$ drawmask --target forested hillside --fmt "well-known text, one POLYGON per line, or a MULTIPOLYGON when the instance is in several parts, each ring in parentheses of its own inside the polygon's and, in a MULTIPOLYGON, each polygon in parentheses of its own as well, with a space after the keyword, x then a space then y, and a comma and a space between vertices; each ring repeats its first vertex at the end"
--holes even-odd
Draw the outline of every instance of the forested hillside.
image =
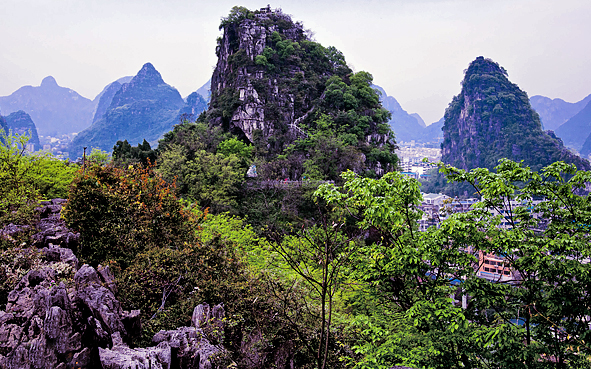
POLYGON ((505 70, 490 60, 478 57, 467 70, 461 94, 454 98, 445 115, 445 158, 461 167, 438 163, 441 178, 467 187, 478 199, 465 208, 455 197, 436 203, 422 194, 418 180, 397 171, 394 136, 386 123, 391 115, 382 107, 368 72, 352 73, 340 52, 310 40, 303 27, 279 10, 235 8, 221 21, 217 52, 219 59, 212 81, 211 105, 195 119, 205 100, 198 92, 190 95, 185 103, 149 64, 130 83, 117 86, 108 108, 95 125, 134 111, 139 132, 142 111, 167 110, 159 128, 173 115, 183 118, 152 147, 148 137, 137 144, 119 138, 108 151, 93 149, 81 163, 58 160, 47 153, 27 154, 25 149, 30 136, 0 135, 0 368, 177 368, 181 369, 364 368, 514 368, 518 369, 587 368, 591 359, 589 316, 591 202, 588 191, 591 175, 587 162, 576 161, 557 140, 542 132, 537 114, 529 106, 526 94, 508 81, 505 70), (522 164, 502 157, 510 154, 522 164), (556 161, 563 157, 578 165, 556 161))
POLYGON ((589 162, 569 152, 555 136, 542 131, 538 114, 531 107, 526 93, 510 82, 504 69, 492 60, 479 57, 469 65, 462 82, 462 90, 451 102, 445 113, 444 138, 442 145, 442 161, 463 169, 484 168, 493 168, 502 157, 518 161, 523 160, 524 164, 538 170, 542 167, 560 160, 576 164, 579 169, 590 169, 589 162))

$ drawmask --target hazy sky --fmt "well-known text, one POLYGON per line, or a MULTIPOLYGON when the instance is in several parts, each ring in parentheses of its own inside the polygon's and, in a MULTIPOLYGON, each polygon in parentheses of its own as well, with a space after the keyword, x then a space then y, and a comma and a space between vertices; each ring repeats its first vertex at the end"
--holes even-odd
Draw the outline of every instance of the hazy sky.
MULTIPOLYGON (((316 41, 325 46, 334 46, 343 52, 349 65, 356 71, 364 70, 373 74, 375 83, 381 86, 410 113, 419 113, 428 124, 439 119, 453 96, 459 93, 463 70, 479 55, 492 58, 508 70, 510 79, 532 96, 537 94, 576 102, 591 93, 591 0, 389 0, 362 1, 342 0, 281 0, 270 4, 272 8, 281 8, 314 32, 316 41)), ((266 6, 269 1, 183 0, 0 0, 0 96, 8 95, 23 85, 37 85, 48 75, 54 76, 60 86, 70 87, 91 100, 109 83, 123 76, 136 74, 144 63, 151 62, 167 82, 175 87, 185 96, 198 88, 210 78, 216 62, 215 47, 220 20, 235 5, 243 5, 253 10, 266 6)))

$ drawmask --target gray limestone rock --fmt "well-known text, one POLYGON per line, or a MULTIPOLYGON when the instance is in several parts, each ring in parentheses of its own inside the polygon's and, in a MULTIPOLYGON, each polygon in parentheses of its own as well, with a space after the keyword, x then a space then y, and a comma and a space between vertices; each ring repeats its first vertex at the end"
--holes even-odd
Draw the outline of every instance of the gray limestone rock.
MULTIPOLYGON (((8 296, 5 311, 0 311, 0 369, 35 369, 48 368, 55 369, 78 368, 96 369, 103 368, 148 368, 152 369, 189 368, 221 368, 217 360, 226 353, 222 345, 224 308, 219 304, 212 309, 206 304, 197 306, 193 315, 193 325, 203 326, 203 330, 195 327, 182 327, 176 330, 162 331, 154 336, 155 347, 130 349, 127 343, 141 335, 140 310, 123 311, 115 295, 117 289, 114 276, 108 267, 99 266, 96 270, 87 264, 78 269, 78 260, 71 249, 59 246, 68 245, 67 236, 72 234, 57 217, 42 219, 38 234, 32 237, 40 247, 43 263, 23 276, 8 296)), ((56 206, 64 202, 55 200, 44 206, 56 206)))

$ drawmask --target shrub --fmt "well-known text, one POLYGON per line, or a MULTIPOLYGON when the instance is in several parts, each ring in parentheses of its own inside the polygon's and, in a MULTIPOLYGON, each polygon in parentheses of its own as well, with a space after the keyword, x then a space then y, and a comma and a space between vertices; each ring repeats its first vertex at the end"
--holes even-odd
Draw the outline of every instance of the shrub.
POLYGON ((193 238, 196 222, 192 214, 184 210, 176 196, 174 184, 169 184, 153 171, 153 167, 120 169, 109 165, 105 166, 94 165, 76 177, 70 190, 69 201, 61 212, 69 228, 81 234, 81 245, 76 252, 81 260, 94 266, 107 261, 115 262, 120 268, 126 268, 137 254, 152 247, 165 247, 179 249, 193 238))

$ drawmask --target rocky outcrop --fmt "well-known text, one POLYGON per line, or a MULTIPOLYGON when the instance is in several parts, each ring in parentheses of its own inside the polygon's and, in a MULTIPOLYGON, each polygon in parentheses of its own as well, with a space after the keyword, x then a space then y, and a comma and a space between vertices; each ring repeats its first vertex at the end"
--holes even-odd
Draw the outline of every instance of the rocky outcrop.
MULTIPOLYGON (((71 249, 77 247, 79 235, 69 231, 59 217, 61 205, 65 200, 56 199, 45 203, 38 210, 41 219, 38 225, 39 232, 33 236, 33 242, 39 249, 41 260, 37 267, 27 272, 8 295, 8 302, 4 311, 0 311, 0 369, 82 368, 218 368, 217 363, 224 358, 225 350, 221 345, 223 340, 223 306, 219 305, 210 309, 208 305, 197 305, 193 314, 193 326, 169 331, 161 331, 153 337, 155 347, 129 349, 132 339, 141 335, 140 310, 124 311, 116 296, 117 290, 114 276, 108 267, 81 265, 71 249)), ((2 230, 2 237, 8 237, 26 228, 12 225, 2 230)))
POLYGON ((262 56, 266 48, 272 49, 273 44, 272 37, 276 32, 276 41, 298 42, 307 40, 301 24, 293 22, 290 17, 279 10, 264 8, 255 12, 252 17, 229 23, 223 27, 224 33, 216 49, 218 61, 211 80, 211 95, 210 112, 217 116, 213 124, 223 124, 235 133, 242 134, 250 141, 254 141, 253 133, 259 130, 265 138, 288 129, 291 124, 311 107, 311 101, 318 98, 322 91, 303 91, 308 95, 302 100, 304 104, 296 108, 294 90, 285 84, 285 80, 293 77, 303 70, 294 62, 282 73, 274 67, 272 71, 261 59, 255 60, 258 56, 262 56), (230 96, 232 101, 227 101, 230 96))
POLYGON ((99 355, 102 366, 106 369, 143 368, 153 368, 208 369, 219 367, 221 363, 227 361, 226 352, 220 344, 222 339, 224 312, 222 305, 214 306, 210 315, 210 305, 205 304, 197 306, 194 310, 191 327, 182 327, 175 330, 160 331, 153 337, 152 342, 157 346, 146 348, 140 348, 132 349, 128 347, 118 334, 113 335, 113 348, 99 348, 99 355))
POLYGON ((526 93, 508 79, 506 70, 490 59, 479 57, 470 64, 465 74, 460 94, 453 99, 445 113, 445 122, 443 127, 444 139, 442 146, 442 161, 465 170, 481 167, 490 169, 497 165, 499 159, 506 158, 517 161, 523 160, 524 164, 537 170, 559 160, 576 164, 578 168, 586 170, 590 168, 589 162, 569 152, 558 139, 542 130, 539 116, 531 107, 526 93))

